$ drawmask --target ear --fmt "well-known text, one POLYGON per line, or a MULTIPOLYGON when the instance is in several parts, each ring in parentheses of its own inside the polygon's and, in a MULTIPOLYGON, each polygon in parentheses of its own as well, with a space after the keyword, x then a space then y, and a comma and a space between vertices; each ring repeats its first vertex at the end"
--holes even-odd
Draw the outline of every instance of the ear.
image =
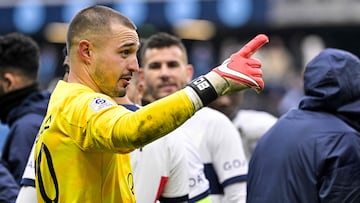
POLYGON ((93 47, 91 43, 87 40, 81 40, 79 43, 78 50, 80 58, 86 62, 88 65, 91 61, 93 47))
POLYGON ((187 80, 188 82, 192 80, 193 79, 194 69, 192 64, 188 64, 186 68, 187 68, 187 80))
POLYGON ((1 85, 3 89, 4 93, 7 93, 16 89, 16 80, 17 82, 15 75, 12 74, 12 73, 6 72, 8 73, 5 73, 0 81, 1 83, 1 85))

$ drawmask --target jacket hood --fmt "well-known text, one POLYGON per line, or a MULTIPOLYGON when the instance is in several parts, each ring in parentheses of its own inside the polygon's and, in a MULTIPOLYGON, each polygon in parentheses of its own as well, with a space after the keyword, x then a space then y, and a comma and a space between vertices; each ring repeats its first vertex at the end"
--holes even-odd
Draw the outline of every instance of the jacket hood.
POLYGON ((343 50, 328 48, 324 50, 311 61, 307 64, 304 74, 304 97, 300 100, 299 109, 322 111, 328 112, 337 115, 347 122, 359 129, 360 125, 356 120, 360 120, 360 93, 360 61, 358 57, 349 52, 343 50))

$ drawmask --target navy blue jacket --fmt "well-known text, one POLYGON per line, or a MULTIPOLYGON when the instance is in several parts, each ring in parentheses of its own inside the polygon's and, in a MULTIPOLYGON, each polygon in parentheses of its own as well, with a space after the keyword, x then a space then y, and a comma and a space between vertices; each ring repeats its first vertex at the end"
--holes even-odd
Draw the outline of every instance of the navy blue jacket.
POLYGON ((18 184, 10 173, 4 165, 2 161, 0 161, 0 182, 1 180, 0 189, 0 202, 3 203, 14 203, 16 200, 19 190, 20 189, 18 184))
POLYGON ((277 122, 259 141, 250 161, 248 177, 248 184, 247 203, 306 203, 325 202, 329 203, 354 202, 360 202, 360 136, 358 132, 360 128, 360 62, 358 58, 350 53, 335 49, 325 49, 308 64, 304 73, 304 96, 301 100, 298 109, 291 110, 280 118, 277 122))
POLYGON ((48 91, 44 90, 42 91, 36 91, 29 94, 20 104, 15 107, 11 109, 6 118, 6 123, 10 126, 10 131, 5 142, 2 153, 2 160, 5 162, 8 169, 15 179, 17 183, 20 183, 31 149, 41 124, 45 116, 50 95, 48 91))

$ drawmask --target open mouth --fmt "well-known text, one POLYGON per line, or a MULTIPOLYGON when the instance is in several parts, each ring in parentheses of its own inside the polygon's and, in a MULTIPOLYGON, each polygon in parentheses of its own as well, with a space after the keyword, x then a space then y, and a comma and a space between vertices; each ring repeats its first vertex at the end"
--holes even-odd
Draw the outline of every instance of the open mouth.
POLYGON ((124 75, 126 76, 122 76, 120 79, 120 80, 124 80, 128 82, 130 82, 132 78, 132 76, 130 75, 124 75))

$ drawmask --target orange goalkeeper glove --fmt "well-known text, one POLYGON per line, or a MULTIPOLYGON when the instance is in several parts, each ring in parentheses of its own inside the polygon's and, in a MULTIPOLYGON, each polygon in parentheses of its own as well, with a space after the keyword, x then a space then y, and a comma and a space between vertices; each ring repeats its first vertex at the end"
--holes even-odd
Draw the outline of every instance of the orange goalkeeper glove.
POLYGON ((261 34, 255 37, 237 52, 233 54, 220 65, 205 75, 198 78, 189 83, 188 86, 192 87, 200 98, 204 106, 208 104, 219 96, 225 95, 225 94, 249 88, 255 89, 258 93, 262 91, 264 87, 264 82, 262 78, 261 62, 258 60, 250 57, 261 47, 269 41, 268 36, 261 34))
MULTIPOLYGON (((227 59, 219 66, 212 70, 226 79, 230 82, 235 81, 235 83, 239 83, 247 86, 255 89, 258 93, 264 89, 264 83, 262 77, 261 62, 256 59, 250 58, 253 53, 254 53, 261 47, 269 41, 267 36, 263 34, 258 35, 249 42, 236 53, 233 54, 227 59)), ((236 91, 237 88, 231 89, 236 91)))

